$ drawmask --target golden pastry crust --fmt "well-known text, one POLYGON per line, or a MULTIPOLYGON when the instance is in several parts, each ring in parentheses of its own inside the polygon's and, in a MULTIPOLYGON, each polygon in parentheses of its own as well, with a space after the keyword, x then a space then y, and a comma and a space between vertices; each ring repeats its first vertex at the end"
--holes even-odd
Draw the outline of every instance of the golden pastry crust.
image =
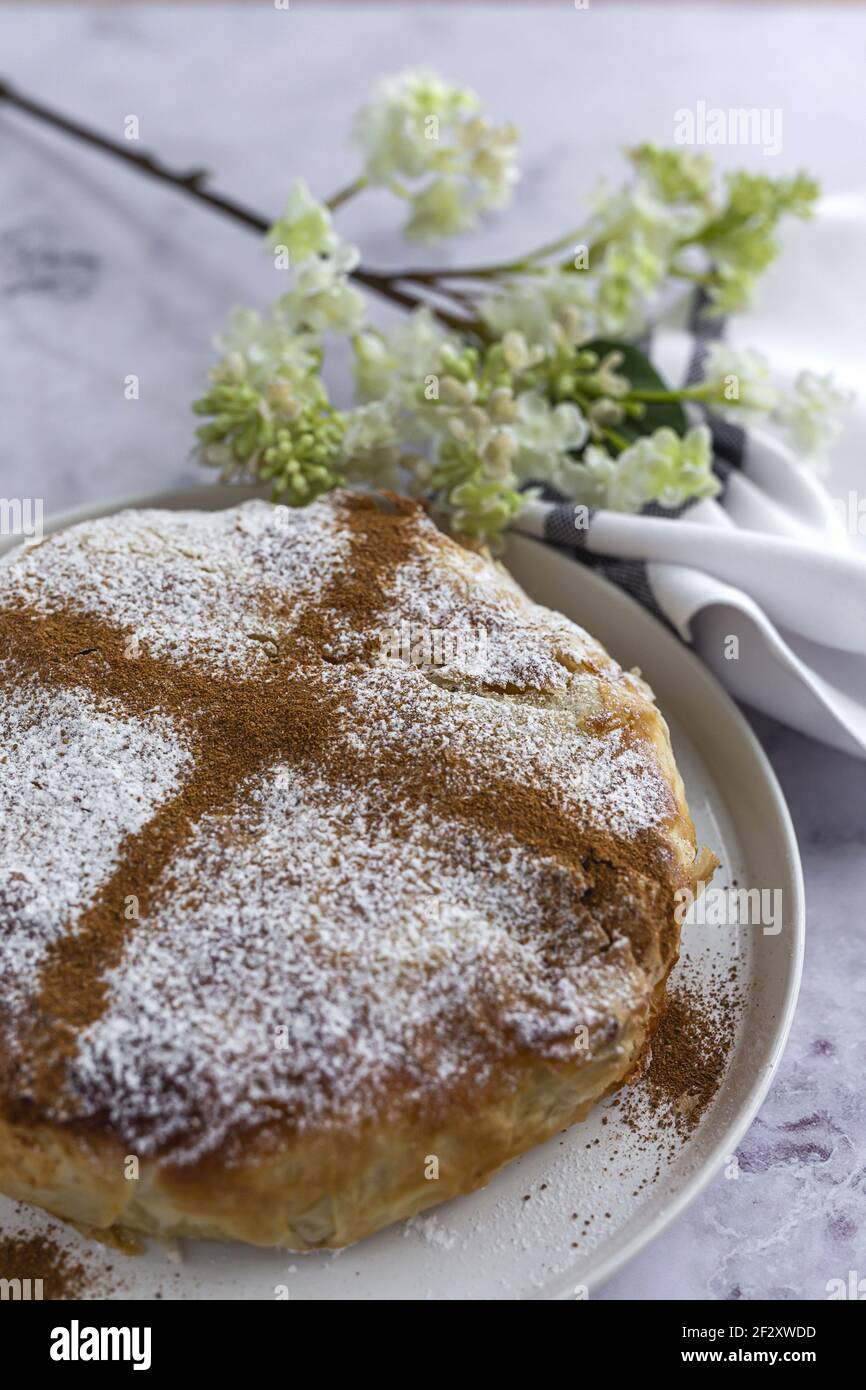
POLYGON ((19 806, 22 827, 0 854, 0 1190, 90 1228, 226 1238, 299 1249, 342 1245, 486 1182, 504 1163, 577 1120, 636 1067, 651 1035, 678 950, 677 891, 700 891, 715 862, 696 842, 665 724, 640 677, 624 672, 581 628, 529 602, 498 566, 442 537, 415 504, 334 495, 297 514, 254 503, 223 513, 132 513, 79 527, 16 555, 0 574, 6 764, 0 764, 0 808, 19 806))

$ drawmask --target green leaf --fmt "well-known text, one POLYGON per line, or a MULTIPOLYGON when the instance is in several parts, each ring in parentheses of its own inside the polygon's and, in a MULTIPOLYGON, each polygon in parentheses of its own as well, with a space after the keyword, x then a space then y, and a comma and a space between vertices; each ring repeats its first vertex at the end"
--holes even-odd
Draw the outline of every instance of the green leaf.
MULTIPOLYGON (((581 345, 581 350, 587 349, 597 353, 600 359, 614 351, 622 354, 623 360, 616 370, 628 378, 634 390, 667 390, 671 389, 656 371, 644 353, 628 343, 602 339, 597 339, 581 345)), ((617 433, 632 441, 657 429, 666 426, 674 430, 677 435, 684 436, 688 428, 687 416, 680 401, 666 402, 646 402, 643 416, 639 418, 627 417, 616 426, 617 433)))

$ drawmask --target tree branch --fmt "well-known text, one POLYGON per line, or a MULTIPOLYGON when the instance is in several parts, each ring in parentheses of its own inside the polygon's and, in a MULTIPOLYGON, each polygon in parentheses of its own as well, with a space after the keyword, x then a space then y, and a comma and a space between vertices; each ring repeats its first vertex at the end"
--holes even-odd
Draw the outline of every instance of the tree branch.
MULTIPOLYGON (((232 199, 205 186, 209 175, 207 170, 199 168, 184 172, 170 168, 153 155, 133 150, 122 142, 103 135, 66 116, 18 92, 0 78, 0 101, 84 144, 124 161, 138 172, 175 188, 258 233, 265 234, 272 224, 272 220, 232 199)), ((398 286, 395 282, 407 278, 400 274, 369 271, 358 265, 351 277, 375 293, 407 309, 414 309, 425 303, 424 298, 398 286)), ((447 325, 460 331, 472 331, 474 321, 434 308, 433 312, 447 325)), ((345 201, 350 192, 344 189, 335 202, 345 201)))
POLYGON ((0 100, 73 138, 122 160, 148 176, 176 187, 254 230, 264 233, 272 224, 260 215, 231 199, 209 190, 203 186, 209 171, 199 168, 184 173, 169 168, 149 154, 136 152, 123 143, 104 136, 16 91, 5 81, 0 80, 0 100))

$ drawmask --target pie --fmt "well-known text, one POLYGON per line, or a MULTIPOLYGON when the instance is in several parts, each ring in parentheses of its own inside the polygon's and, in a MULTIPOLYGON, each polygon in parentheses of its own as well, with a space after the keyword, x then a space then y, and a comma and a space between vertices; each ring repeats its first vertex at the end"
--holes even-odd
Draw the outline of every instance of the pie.
POLYGON ((416 502, 336 492, 299 511, 254 501, 221 512, 133 510, 73 527, 12 552, 0 571, 0 1191, 92 1229, 225 1238, 296 1249, 343 1245, 486 1182, 506 1162, 576 1121, 638 1068, 658 1020, 679 944, 677 892, 697 892, 716 862, 698 847, 665 724, 640 674, 625 671, 579 626, 528 601, 499 564, 446 538, 416 502))

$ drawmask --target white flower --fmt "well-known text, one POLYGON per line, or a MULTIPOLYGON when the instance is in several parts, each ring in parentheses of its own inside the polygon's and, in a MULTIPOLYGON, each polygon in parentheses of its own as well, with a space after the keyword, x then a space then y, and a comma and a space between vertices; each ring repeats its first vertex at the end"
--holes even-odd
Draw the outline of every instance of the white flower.
POLYGON ((317 369, 313 369, 306 376, 289 378, 283 376, 273 378, 264 389, 263 394, 268 408, 288 420, 295 420, 304 408, 318 406, 327 398, 317 369))
POLYGON ((400 178, 417 179, 434 168, 443 126, 449 130, 462 118, 478 109, 479 99, 474 93, 443 80, 430 70, 409 70, 380 81, 375 85, 371 100, 356 115, 353 136, 366 156, 365 175, 370 183, 385 184, 400 178))
POLYGON ((507 282, 500 291, 482 300, 478 307, 482 320, 499 337, 511 332, 520 333, 531 348, 540 345, 550 351, 564 344, 574 346, 589 340, 594 335, 595 325, 590 297, 579 273, 550 268, 539 274, 507 282))
POLYGON ((300 329, 308 329, 319 333, 327 331, 350 334, 359 328, 364 319, 365 303, 362 293, 348 283, 347 275, 359 264, 360 255, 356 248, 339 243, 330 255, 311 257, 296 268, 294 287, 278 301, 282 313, 300 329))
POLYGON ((390 384, 394 362, 394 358, 386 338, 378 331, 372 330, 358 334, 353 341, 355 356, 355 376, 358 393, 363 399, 374 399, 384 396, 387 392, 390 384))
POLYGON ((517 329, 508 329, 504 334, 501 341, 502 350, 505 363, 512 373, 518 374, 528 370, 542 362, 546 356, 546 352, 542 344, 536 344, 531 348, 527 342, 525 335, 517 329))
POLYGON ((512 467, 518 452, 519 445, 513 432, 505 427, 492 431, 484 444, 481 454, 482 463, 485 476, 500 481, 513 481, 512 467))
POLYGON ((415 240, 428 241, 473 230, 478 221, 474 206, 467 200, 465 185, 453 177, 444 176, 435 179, 411 199, 411 215, 405 227, 406 235, 415 240))
POLYGON ((769 363, 761 353, 753 349, 736 350, 721 342, 716 342, 710 347, 705 363, 704 374, 707 382, 716 383, 723 399, 718 408, 721 413, 734 419, 745 413, 759 413, 773 411, 778 401, 779 393, 771 381, 769 363))
POLYGON ((645 144, 628 152, 641 184, 664 203, 699 203, 710 206, 714 191, 715 171, 712 157, 709 153, 661 148, 650 144, 645 144))
POLYGON ((381 401, 374 401, 346 412, 347 430, 345 438, 346 454, 367 453, 386 447, 394 446, 399 442, 394 420, 385 402, 381 401))
POLYGON ((293 265, 317 254, 328 254, 336 248, 337 242, 329 209, 313 197, 304 181, 296 180, 291 187, 285 212, 268 232, 268 240, 273 247, 285 245, 293 265))
POLYGON ((479 191, 477 205, 479 210, 500 209, 507 205, 519 176, 516 163, 517 128, 510 124, 495 128, 487 117, 477 116, 462 123, 457 130, 457 141, 463 152, 464 157, 457 166, 476 183, 479 191))
POLYGON ((519 476, 525 479, 547 480, 557 486, 562 465, 567 462, 570 451, 580 449, 586 441, 588 433, 587 423, 577 406, 571 403, 562 403, 552 407, 548 399, 537 392, 522 392, 517 399, 517 416, 513 430, 519 449, 516 464, 519 476))
POLYGON ((416 310, 387 334, 372 330, 354 338, 357 388, 361 398, 384 401, 405 445, 425 450, 434 442, 449 438, 475 442, 480 454, 491 431, 502 423, 503 401, 497 396, 494 420, 473 403, 479 386, 470 376, 464 380, 461 365, 461 342, 453 335, 446 334, 427 308, 416 310))
POLYGON ((587 408, 587 416, 591 433, 594 440, 602 440, 609 428, 619 426, 625 416, 624 408, 615 400, 609 397, 602 396, 594 400, 587 408))
POLYGON ((604 334, 633 336, 645 326, 653 298, 661 287, 682 242, 695 237, 706 217, 706 210, 689 202, 671 203, 664 201, 654 180, 638 177, 635 183, 612 194, 603 188, 595 196, 592 217, 586 233, 586 241, 593 251, 588 273, 594 293, 598 331, 604 334))
POLYGON ((629 238, 637 232, 656 252, 669 254, 677 243, 692 238, 706 219, 706 210, 685 204, 666 202, 652 183, 639 178, 635 182, 610 192, 604 185, 598 187, 592 200, 591 227, 589 231, 589 243, 610 243, 629 238))
POLYGON ((343 444, 344 455, 349 465, 353 480, 362 480, 380 487, 398 488, 399 484, 398 465, 400 454, 400 441, 395 421, 387 404, 383 401, 375 401, 355 408, 345 414, 347 428, 343 444))
POLYGON ((440 350, 447 343, 456 344, 456 340, 447 336, 428 309, 421 309, 413 312, 386 335, 378 332, 366 332, 355 339, 356 379, 359 392, 364 398, 380 398, 405 394, 405 386, 410 386, 413 399, 424 386, 427 377, 436 375, 440 350))
POLYGON ((476 399, 478 392, 478 384, 474 379, 465 383, 454 377, 446 375, 439 380, 439 398, 445 405, 460 406, 472 404, 476 399))
POLYGON ((571 498, 585 505, 632 513, 639 511, 651 501, 673 509, 687 500, 715 496, 720 486, 712 471, 711 436, 706 426, 698 426, 682 438, 666 427, 641 438, 615 458, 602 448, 592 445, 586 449, 580 461, 568 461, 560 470, 558 487, 571 498))
POLYGON ((486 408, 492 420, 497 424, 501 425, 515 423, 517 408, 512 388, 507 386, 501 386, 495 388, 487 399, 486 408))
POLYGON ((647 503, 653 501, 667 508, 677 507, 687 500, 714 496, 721 486, 712 471, 712 448, 710 431, 704 424, 688 431, 683 438, 665 426, 639 439, 619 455, 608 488, 607 506, 615 511, 637 512, 647 503))
POLYGON ((592 376, 605 397, 611 398, 615 400, 627 395, 631 389, 631 381, 617 370, 624 360, 624 354, 619 351, 611 351, 602 358, 592 376))
POLYGON ((667 256, 655 250, 642 231, 636 230, 629 237, 612 243, 607 247, 596 286, 596 306, 598 325, 602 332, 618 335, 638 333, 646 320, 649 301, 661 285, 667 272, 667 256))
POLYGON ((295 324, 276 312, 264 321, 254 310, 238 309, 231 314, 227 328, 215 339, 215 345, 225 354, 225 358, 213 372, 215 379, 247 379, 254 387, 265 388, 273 378, 288 378, 298 381, 314 371, 318 364, 314 340, 309 334, 299 333, 295 324))
POLYGON ((603 185, 598 189, 593 199, 589 240, 591 244, 614 244, 638 234, 657 254, 669 255, 678 242, 691 239, 700 228, 707 215, 696 206, 671 205, 660 198, 652 187, 639 179, 635 184, 617 189, 612 195, 603 185))
POLYGON ((580 460, 564 460, 560 468, 557 484, 560 491, 573 500, 591 507, 606 507, 613 477, 616 472, 617 462, 603 449, 595 445, 590 445, 585 450, 580 460))
POLYGON ((835 386, 832 374, 822 375, 807 370, 801 372, 796 379, 792 394, 781 402, 776 417, 786 428, 792 447, 821 469, 826 469, 826 454, 841 430, 840 412, 852 403, 853 395, 835 386))
POLYGON ((577 406, 571 403, 563 403, 553 406, 546 397, 535 391, 525 391, 517 397, 517 425, 522 446, 538 453, 553 449, 558 451, 581 448, 587 437, 586 422, 577 406))
POLYGON ((365 157, 364 177, 369 184, 387 186, 409 200, 412 211, 406 233, 415 238, 430 239, 468 230, 476 226, 481 212, 506 205, 517 177, 515 158, 516 132, 512 126, 494 127, 480 112, 477 94, 442 79, 432 72, 411 70, 377 83, 371 99, 357 115, 352 135, 365 157))
POLYGON ((446 433, 463 445, 471 446, 477 454, 483 455, 492 437, 500 432, 499 427, 495 425, 489 414, 483 407, 473 404, 453 410, 438 405, 430 414, 431 431, 437 434, 446 433))

